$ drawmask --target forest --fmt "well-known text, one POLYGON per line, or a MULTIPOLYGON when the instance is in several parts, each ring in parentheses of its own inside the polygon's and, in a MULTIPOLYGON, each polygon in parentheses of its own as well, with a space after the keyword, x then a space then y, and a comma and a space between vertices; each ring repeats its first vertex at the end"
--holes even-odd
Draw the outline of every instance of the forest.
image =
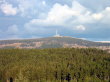
POLYGON ((99 49, 91 48, 85 48, 87 49, 81 48, 82 49, 76 48, 53 48, 55 49, 49 48, 51 49, 0 49, 0 82, 110 82, 110 53, 107 52, 99 49))

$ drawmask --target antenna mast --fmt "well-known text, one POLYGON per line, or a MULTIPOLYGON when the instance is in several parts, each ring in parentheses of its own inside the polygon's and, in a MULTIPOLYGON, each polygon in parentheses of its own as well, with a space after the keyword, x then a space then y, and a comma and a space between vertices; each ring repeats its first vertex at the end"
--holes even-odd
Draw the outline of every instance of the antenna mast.
POLYGON ((56 29, 56 35, 58 35, 58 31, 56 29))
POLYGON ((60 35, 60 33, 59 35, 57 29, 56 31, 56 35, 53 36, 55 37, 63 37, 61 36, 60 35))

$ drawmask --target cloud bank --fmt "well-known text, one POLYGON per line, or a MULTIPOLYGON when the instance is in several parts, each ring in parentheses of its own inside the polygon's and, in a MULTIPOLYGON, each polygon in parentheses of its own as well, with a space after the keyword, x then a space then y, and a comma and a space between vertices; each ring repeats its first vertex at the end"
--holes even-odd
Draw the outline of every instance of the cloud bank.
POLYGON ((17 8, 15 7, 12 6, 14 5, 7 3, 5 3, 1 5, 0 8, 3 13, 8 16, 11 15, 16 15, 17 13, 17 8))
POLYGON ((14 31, 19 34, 19 32, 20 30, 22 34, 23 32, 22 36, 20 36, 21 38, 26 37, 31 38, 31 36, 41 37, 45 37, 53 35, 53 31, 54 33, 56 29, 62 34, 69 36, 69 35, 74 36, 81 38, 88 38, 91 40, 103 40, 110 38, 110 37, 105 35, 108 34, 109 36, 110 25, 109 20, 110 22, 110 1, 98 0, 99 1, 91 0, 93 1, 87 0, 89 1, 81 0, 68 0, 70 1, 62 0, 61 1, 57 0, 52 1, 50 0, 15 0, 13 3, 11 0, 7 0, 3 2, 2 0, 0 3, 0 19, 2 16, 2 20, 1 18, 0 21, 6 21, 8 27, 5 27, 5 25, 1 24, 0 23, 1 31, 5 28, 8 30, 6 32, 8 37, 9 29, 12 30, 10 33, 14 33, 14 31), (13 19, 12 21, 7 22, 6 17, 8 17, 11 19, 13 19), (99 7, 96 5, 99 4, 99 7), (16 18, 16 20, 14 19, 16 18), (18 29, 19 31, 17 31, 18 29), (96 31, 97 30, 99 31, 96 31))

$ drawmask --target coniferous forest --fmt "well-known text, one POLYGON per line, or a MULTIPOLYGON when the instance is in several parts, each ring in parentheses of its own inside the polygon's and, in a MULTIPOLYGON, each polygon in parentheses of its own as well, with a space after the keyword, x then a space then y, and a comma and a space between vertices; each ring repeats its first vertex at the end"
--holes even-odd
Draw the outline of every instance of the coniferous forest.
POLYGON ((72 48, 57 48, 55 49, 1 49, 0 52, 0 82, 110 82, 110 54, 105 51, 97 49, 91 48, 84 49, 72 48))

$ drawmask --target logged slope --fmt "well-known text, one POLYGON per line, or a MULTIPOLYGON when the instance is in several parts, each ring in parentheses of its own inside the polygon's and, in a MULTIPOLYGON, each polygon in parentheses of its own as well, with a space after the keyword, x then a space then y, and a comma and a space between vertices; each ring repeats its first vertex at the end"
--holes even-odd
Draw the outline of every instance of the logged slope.
POLYGON ((10 79, 15 81, 12 82, 110 82, 110 54, 102 50, 94 49, 85 49, 67 48, 63 48, 61 49, 40 49, 42 50, 34 49, 6 49, 0 50, 0 82, 11 82, 10 79))
POLYGON ((21 40, 4 40, 0 41, 0 48, 53 48, 68 47, 90 47, 105 46, 110 46, 110 43, 106 43, 94 42, 81 39, 69 37, 50 37, 46 38, 35 39, 21 40))

